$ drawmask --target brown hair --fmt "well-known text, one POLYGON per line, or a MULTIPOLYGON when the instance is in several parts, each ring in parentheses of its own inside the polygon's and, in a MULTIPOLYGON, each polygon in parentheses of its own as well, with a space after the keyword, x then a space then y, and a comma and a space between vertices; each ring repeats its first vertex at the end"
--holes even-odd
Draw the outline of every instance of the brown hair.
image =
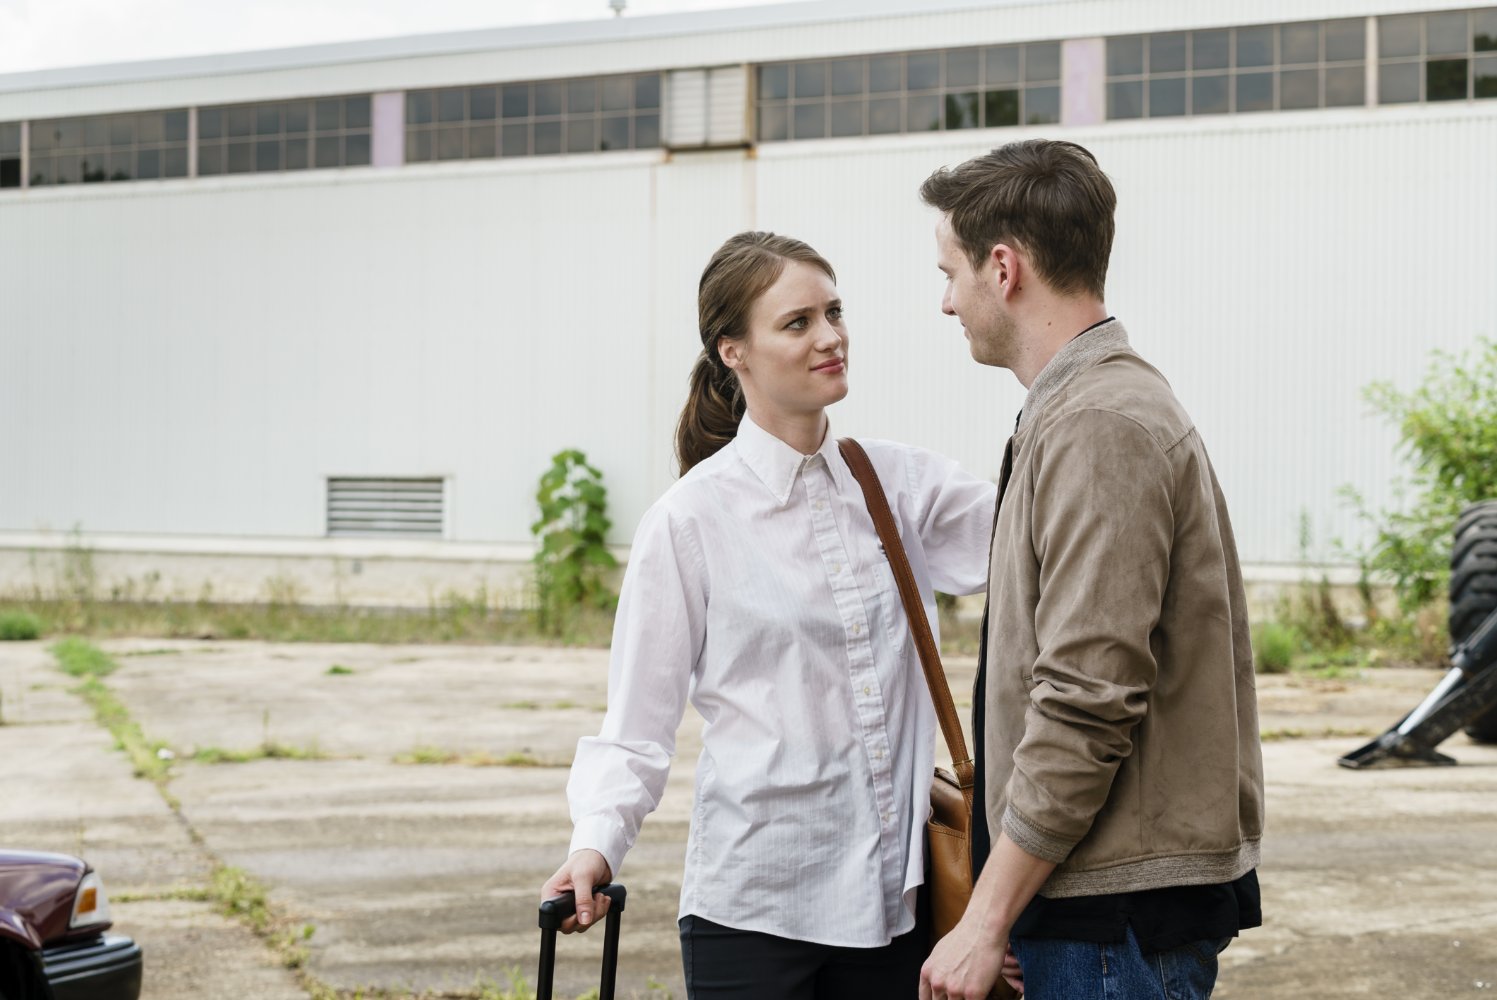
POLYGON ((1102 299, 1114 232, 1115 191, 1093 155, 1080 145, 1065 141, 1033 139, 1007 144, 957 166, 937 170, 920 187, 922 199, 948 216, 952 230, 975 268, 980 268, 995 244, 1016 244, 1025 250, 1040 279, 1061 294, 1089 293, 1102 299))
POLYGON ((702 274, 698 294, 699 331, 703 349, 690 373, 688 397, 678 422, 676 437, 677 458, 682 475, 733 439, 746 407, 737 378, 723 361, 717 347, 722 340, 737 340, 747 335, 749 315, 754 302, 778 280, 787 261, 800 261, 817 267, 835 282, 836 276, 830 264, 812 248, 799 240, 767 232, 749 231, 730 237, 712 256, 702 274))

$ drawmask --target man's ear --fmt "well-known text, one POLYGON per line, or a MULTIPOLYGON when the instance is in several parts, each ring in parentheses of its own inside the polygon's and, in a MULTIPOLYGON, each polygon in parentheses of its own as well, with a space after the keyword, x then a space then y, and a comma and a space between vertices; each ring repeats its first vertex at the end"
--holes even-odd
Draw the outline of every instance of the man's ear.
POLYGON ((1012 245, 1001 243, 994 246, 990 252, 988 263, 996 289, 1000 297, 1005 300, 1021 289, 1021 281, 1025 267, 1024 261, 1018 252, 1012 245))

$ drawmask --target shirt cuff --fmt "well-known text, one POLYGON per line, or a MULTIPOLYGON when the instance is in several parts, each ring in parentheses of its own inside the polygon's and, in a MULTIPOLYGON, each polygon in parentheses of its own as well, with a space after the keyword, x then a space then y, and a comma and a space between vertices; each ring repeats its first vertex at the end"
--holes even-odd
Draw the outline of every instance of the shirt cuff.
POLYGON ((1057 836, 1031 822, 1009 805, 1002 816, 1002 829, 1015 844, 1027 853, 1046 861, 1059 865, 1064 862, 1078 842, 1057 836))
POLYGON ((588 816, 582 818, 575 824, 568 855, 582 849, 590 849, 600 852, 609 866, 614 881, 618 880, 623 859, 629 847, 623 831, 617 823, 601 816, 588 816))

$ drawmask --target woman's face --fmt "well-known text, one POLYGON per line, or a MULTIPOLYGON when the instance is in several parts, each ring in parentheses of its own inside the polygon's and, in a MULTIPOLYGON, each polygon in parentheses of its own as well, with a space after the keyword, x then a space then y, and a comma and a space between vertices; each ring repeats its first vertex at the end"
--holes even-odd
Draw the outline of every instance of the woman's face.
POLYGON ((841 300, 834 282, 817 266, 799 261, 788 261, 776 282, 754 302, 750 312, 748 336, 735 341, 721 341, 722 358, 738 375, 748 409, 761 418, 776 419, 793 418, 817 412, 847 395, 848 333, 843 321, 841 300))

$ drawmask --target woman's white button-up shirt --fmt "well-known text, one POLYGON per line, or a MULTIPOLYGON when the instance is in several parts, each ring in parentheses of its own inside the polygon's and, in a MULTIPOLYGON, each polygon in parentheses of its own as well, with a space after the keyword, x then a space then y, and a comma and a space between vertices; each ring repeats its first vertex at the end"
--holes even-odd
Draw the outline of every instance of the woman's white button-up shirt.
MULTIPOLYGON (((660 802, 686 698, 705 719, 679 910, 726 926, 830 945, 874 948, 913 928, 914 893, 923 881, 923 845, 937 727, 924 676, 889 565, 856 482, 830 434, 817 453, 805 457, 745 417, 735 440, 682 476, 646 513, 637 531, 624 578, 611 649, 608 708, 599 736, 580 740, 567 789, 575 828, 570 848, 599 850, 616 874, 645 817, 660 802)), ((933 628, 937 620, 932 589, 962 595, 984 589, 996 488, 932 452, 888 442, 866 441, 865 446, 887 494, 933 628)))

